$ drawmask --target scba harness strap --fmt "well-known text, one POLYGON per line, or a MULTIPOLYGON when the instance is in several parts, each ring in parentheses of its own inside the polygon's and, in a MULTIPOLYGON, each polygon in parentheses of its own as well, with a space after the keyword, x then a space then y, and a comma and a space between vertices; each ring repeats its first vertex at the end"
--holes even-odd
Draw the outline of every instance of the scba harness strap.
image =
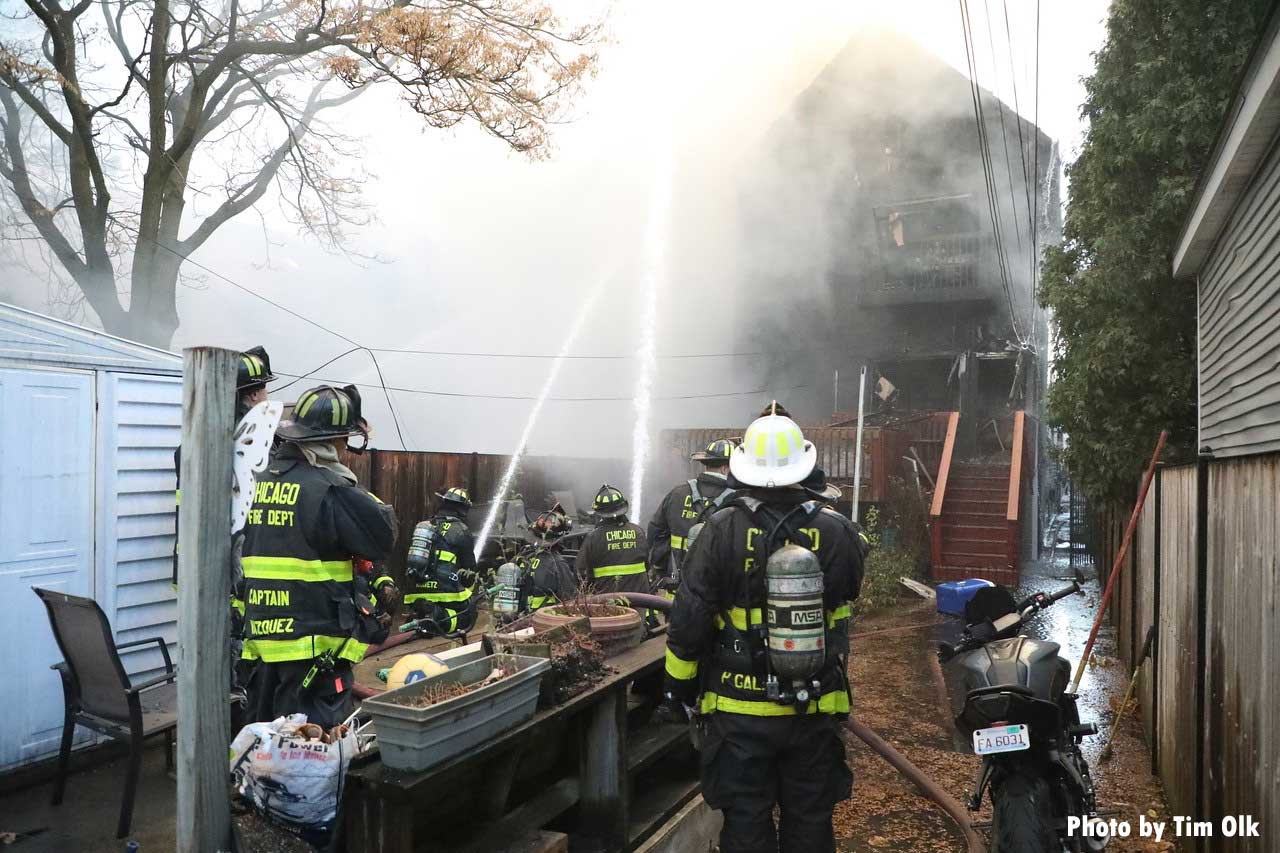
MULTIPOLYGON (((716 622, 719 633, 716 662, 721 670, 746 676, 754 689, 760 689, 755 673, 763 672, 767 683, 771 678, 768 650, 768 625, 765 617, 769 604, 767 600, 750 602, 746 608, 732 608, 717 616, 716 622)), ((782 512, 750 496, 740 496, 729 505, 744 509, 763 533, 754 547, 758 555, 748 572, 747 587, 751 588, 751 573, 764 571, 770 557, 787 542, 811 549, 815 543, 805 528, 823 508, 823 501, 810 500, 782 512)), ((708 701, 718 709, 763 715, 782 713, 803 713, 809 708, 810 702, 796 703, 793 696, 772 698, 764 702, 740 700, 716 694, 717 686, 710 683, 702 705, 707 710, 708 701), (769 706, 787 709, 770 711, 769 706), (753 711, 742 710, 748 706, 755 707, 753 711)), ((818 711, 830 710, 819 701, 818 711)))

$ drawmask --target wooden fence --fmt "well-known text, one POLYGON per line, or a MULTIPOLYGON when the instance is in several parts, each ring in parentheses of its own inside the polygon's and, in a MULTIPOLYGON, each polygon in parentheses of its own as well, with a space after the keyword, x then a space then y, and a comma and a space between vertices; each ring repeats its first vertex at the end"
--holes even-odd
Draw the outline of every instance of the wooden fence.
MULTIPOLYGON (((1197 851, 1280 851, 1280 673, 1272 656, 1280 653, 1280 454, 1161 469, 1141 518, 1130 559, 1120 579, 1111 616, 1116 627, 1120 655, 1126 668, 1132 666, 1149 625, 1157 628, 1154 663, 1145 667, 1137 690, 1154 769, 1163 782, 1172 813, 1215 822, 1215 838, 1198 840, 1197 851), (1221 834, 1223 818, 1246 814, 1259 822, 1260 838, 1225 838, 1221 834)), ((1097 564, 1101 573, 1109 571, 1129 510, 1118 508, 1100 517, 1097 564)))
MULTIPOLYGON (((373 493, 396 509, 400 530, 395 551, 387 566, 394 578, 402 577, 405 556, 414 526, 431 515, 437 504, 435 494, 451 486, 465 487, 478 506, 472 515, 473 528, 478 532, 486 504, 493 496, 510 461, 510 456, 489 454, 372 450, 360 455, 345 454, 344 461, 373 493)), ((552 501, 552 492, 572 493, 577 509, 586 509, 600 484, 607 482, 623 485, 629 476, 629 462, 611 459, 577 459, 532 456, 522 459, 512 483, 512 490, 522 495, 530 512, 548 508, 552 501)))

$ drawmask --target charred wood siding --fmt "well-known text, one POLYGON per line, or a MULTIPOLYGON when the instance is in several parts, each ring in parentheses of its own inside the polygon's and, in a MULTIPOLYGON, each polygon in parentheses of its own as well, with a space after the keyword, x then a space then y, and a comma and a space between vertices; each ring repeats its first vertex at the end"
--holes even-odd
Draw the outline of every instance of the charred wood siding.
POLYGON ((1275 148, 1261 167, 1219 239, 1199 277, 1200 364, 1199 368, 1200 444, 1210 446, 1216 458, 1280 450, 1280 148, 1275 148))

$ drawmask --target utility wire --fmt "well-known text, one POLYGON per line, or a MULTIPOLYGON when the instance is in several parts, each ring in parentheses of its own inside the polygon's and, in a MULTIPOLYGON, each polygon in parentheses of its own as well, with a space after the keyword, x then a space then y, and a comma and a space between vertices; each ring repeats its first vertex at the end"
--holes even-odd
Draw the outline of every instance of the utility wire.
POLYGON ((988 209, 992 224, 997 264, 1009 312, 1012 331, 1021 346, 1026 344, 1019 332, 1011 292, 1008 259, 1001 226, 1001 217, 999 211, 998 192, 986 129, 984 112, 982 104, 982 92, 979 82, 971 22, 967 0, 959 0, 967 63, 970 73, 970 86, 978 137, 980 160, 982 164, 987 195, 988 209))
MULTIPOLYGON (((536 395, 499 395, 441 391, 429 389, 385 385, 386 390, 405 393, 454 398, 523 401, 537 400, 536 395)), ((768 387, 743 391, 714 393, 708 394, 676 395, 653 398, 662 401, 699 400, 765 394, 769 393, 768 387)), ((551 396, 547 400, 558 402, 631 402, 632 396, 603 396, 557 397, 551 396)), ((372 384, 356 382, 346 379, 330 379, 315 377, 316 382, 334 385, 359 384, 372 384)), ((809 385, 805 384, 782 389, 787 391, 807 389, 809 385)), ((276 372, 280 376, 295 377, 294 373, 276 372)))
MULTIPOLYGON (((998 88, 998 66, 990 13, 989 0, 983 0, 989 46, 993 64, 993 75, 992 90, 998 109, 1001 131, 1001 138, 1006 166, 1009 195, 1014 223, 1015 236, 1019 250, 1022 250, 1021 232, 1018 226, 1018 216, 1010 153, 1009 153, 1007 128, 1005 118, 1004 104, 998 88)), ((1023 175, 1025 179, 1025 163, 1023 175)), ((1012 63, 1010 69, 1012 75, 1012 63)))
MULTIPOLYGON (((1029 225, 1029 241, 1032 245, 1033 271, 1035 254, 1034 248, 1036 224, 1036 211, 1032 208, 1031 187, 1032 176, 1028 174, 1028 165, 1026 153, 1026 145, 1023 132, 1023 119, 1021 115, 1017 83, 1017 75, 1014 65, 1013 43, 1008 8, 1008 0, 1002 0, 1007 42, 1015 112, 1017 123, 1020 156, 1029 225)), ((1033 144, 1038 144, 1038 136, 1033 136, 1033 144)))
MULTIPOLYGON (((309 377, 337 361, 353 353, 361 351, 362 347, 353 347, 330 359, 319 366, 303 374, 298 375, 289 382, 275 388, 271 390, 276 393, 295 384, 305 378, 309 377)), ((293 375, 281 373, 278 375, 293 375)))
MULTIPOLYGON (((1040 203, 1039 137, 1040 65, 1040 24, 1041 2, 1037 0, 1036 7, 1035 38, 1035 96, 1034 119, 1037 132, 1033 163, 1033 170, 1035 174, 1034 193, 1036 216, 1039 217, 1040 203)), ((1038 250, 1039 228, 1033 232, 1032 280, 1033 306, 1038 298, 1039 261, 1038 250)))
POLYGON ((367 350, 377 373, 389 409, 403 450, 408 450, 401 428, 400 422, 387 385, 384 378, 375 353, 371 350, 367 350))

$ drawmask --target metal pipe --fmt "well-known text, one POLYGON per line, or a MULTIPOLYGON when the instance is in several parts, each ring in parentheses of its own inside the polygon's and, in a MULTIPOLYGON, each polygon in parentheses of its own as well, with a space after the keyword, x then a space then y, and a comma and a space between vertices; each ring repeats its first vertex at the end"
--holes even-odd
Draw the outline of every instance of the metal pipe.
POLYGON ((851 717, 845 723, 846 728, 859 738, 916 786, 921 793, 939 805, 954 821, 964 837, 969 853, 986 853, 987 846, 972 825, 967 810, 936 783, 916 767, 902 754, 855 718, 851 717))
POLYGON ((861 488, 862 450, 866 380, 867 369, 865 365, 861 369, 860 375, 857 424, 855 443, 854 491, 852 501, 851 518, 854 522, 858 521, 861 488))

